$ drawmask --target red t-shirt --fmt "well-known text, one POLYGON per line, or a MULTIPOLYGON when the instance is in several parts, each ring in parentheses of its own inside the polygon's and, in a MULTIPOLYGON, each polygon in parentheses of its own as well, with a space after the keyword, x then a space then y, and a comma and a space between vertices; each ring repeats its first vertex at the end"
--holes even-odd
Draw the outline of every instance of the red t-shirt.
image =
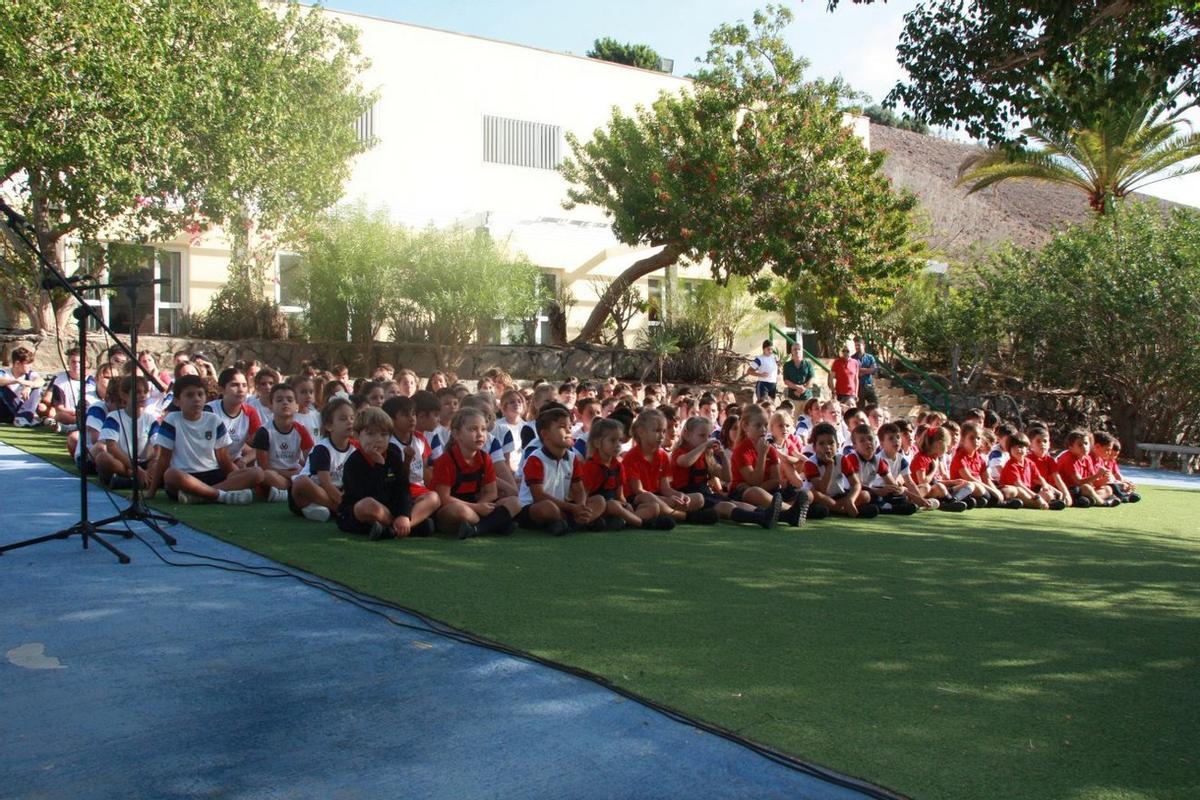
POLYGON ((1082 483, 1082 479, 1093 474, 1096 470, 1090 455, 1077 456, 1068 449, 1058 456, 1057 463, 1058 471, 1068 487, 1077 487, 1082 483))
POLYGON ((910 469, 910 474, 916 483, 932 482, 940 477, 937 473, 937 462, 931 457, 923 453, 918 451, 911 462, 910 469))
POLYGON ((609 464, 602 463, 598 454, 585 461, 580 467, 580 472, 583 483, 588 495, 596 494, 602 491, 606 493, 614 493, 623 486, 625 472, 620 459, 615 459, 609 464))
POLYGON ((1091 456, 1096 469, 1108 469, 1114 480, 1119 481, 1123 480, 1120 472, 1119 465, 1116 459, 1110 459, 1093 452, 1091 456))
POLYGON ((435 487, 444 485, 450 488, 452 496, 474 503, 479 492, 487 485, 495 483, 496 477, 492 461, 483 451, 477 451, 469 463, 465 460, 457 443, 452 443, 442 455, 435 460, 433 467, 433 483, 435 487), (456 480, 460 481, 456 489, 456 480), (478 474, 479 478, 471 477, 478 474))
POLYGON ((632 487, 632 481, 639 480, 641 484, 641 490, 657 494, 661 484, 661 479, 669 474, 670 466, 670 461, 665 449, 659 448, 649 460, 644 454, 640 446, 636 446, 626 453, 622 459, 622 465, 624 469, 624 490, 627 498, 632 498, 634 491, 632 487))
POLYGON ((852 358, 846 358, 838 357, 832 362, 831 368, 835 381, 835 388, 837 396, 857 396, 858 391, 860 363, 852 358))
POLYGON ((1027 456, 1023 461, 1019 463, 1011 457, 1001 470, 1000 479, 1000 486, 1020 486, 1033 491, 1040 489, 1043 482, 1040 471, 1031 458, 1027 456))
POLYGON ((707 455, 701 455, 691 467, 682 466, 679 462, 681 458, 689 453, 693 448, 680 446, 671 453, 670 460, 670 482, 673 489, 680 490, 687 488, 692 489, 706 485, 710 476, 707 464, 707 455))
POLYGON ((951 479, 964 480, 969 480, 963 469, 969 470, 975 473, 977 479, 986 481, 988 474, 986 459, 978 449, 969 456, 964 449, 960 447, 956 451, 951 463, 950 472, 951 479))
MULTIPOLYGON (((742 467, 756 468, 758 456, 754 441, 744 438, 736 443, 731 454, 731 469, 732 473, 731 490, 746 482, 742 476, 742 467)), ((766 468, 764 472, 764 480, 779 476, 772 470, 778 470, 779 458, 777 451, 772 447, 768 446, 766 453, 766 468)))
POLYGON ((1058 473, 1057 461, 1048 453, 1040 457, 1030 453, 1027 456, 1027 460, 1032 462, 1037 468, 1043 482, 1052 485, 1058 473))

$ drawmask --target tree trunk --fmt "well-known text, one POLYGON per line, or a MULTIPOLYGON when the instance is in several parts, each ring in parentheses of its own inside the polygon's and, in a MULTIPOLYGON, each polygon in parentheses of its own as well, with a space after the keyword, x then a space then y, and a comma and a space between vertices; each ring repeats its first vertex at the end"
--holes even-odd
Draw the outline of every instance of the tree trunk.
POLYGON ((578 336, 572 343, 577 345, 592 341, 599 334, 617 299, 637 280, 658 270, 674 264, 680 257, 682 249, 673 243, 664 247, 659 253, 637 261, 628 268, 609 285, 593 310, 578 336))

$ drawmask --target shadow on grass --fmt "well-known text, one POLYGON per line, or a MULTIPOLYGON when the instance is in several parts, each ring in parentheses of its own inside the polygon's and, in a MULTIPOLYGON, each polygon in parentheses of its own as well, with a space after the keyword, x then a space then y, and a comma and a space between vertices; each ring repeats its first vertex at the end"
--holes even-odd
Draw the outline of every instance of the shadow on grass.
POLYGON ((750 527, 681 528, 671 533, 574 534, 559 540, 530 532, 460 543, 439 538, 374 544, 293 517, 281 506, 169 508, 191 524, 229 541, 523 649, 594 671, 623 686, 787 751, 925 798, 1193 798, 1200 795, 1196 731, 1200 722, 1200 541, 1193 530, 1200 494, 1149 488, 1141 506, 1064 512, 982 511, 860 521, 836 520, 769 532, 750 527))

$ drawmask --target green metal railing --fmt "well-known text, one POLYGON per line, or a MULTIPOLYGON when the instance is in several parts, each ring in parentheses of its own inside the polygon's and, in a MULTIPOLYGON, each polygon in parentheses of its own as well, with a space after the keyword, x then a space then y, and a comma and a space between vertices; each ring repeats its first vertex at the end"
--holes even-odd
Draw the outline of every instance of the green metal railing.
MULTIPOLYGON (((778 327, 773 323, 769 323, 767 338, 771 341, 774 347, 774 340, 776 335, 784 339, 789 348, 797 343, 794 337, 778 327)), ((819 368, 828 374, 829 370, 817 357, 806 349, 802 347, 805 358, 814 364, 819 368)))
POLYGON ((871 342, 872 347, 875 351, 877 370, 891 381, 900 385, 932 410, 940 411, 948 415, 951 408, 951 398, 949 393, 935 378, 890 345, 885 342, 871 342), (911 372, 921 376, 920 386, 916 385, 904 378, 893 368, 878 356, 886 352, 893 359, 911 372))

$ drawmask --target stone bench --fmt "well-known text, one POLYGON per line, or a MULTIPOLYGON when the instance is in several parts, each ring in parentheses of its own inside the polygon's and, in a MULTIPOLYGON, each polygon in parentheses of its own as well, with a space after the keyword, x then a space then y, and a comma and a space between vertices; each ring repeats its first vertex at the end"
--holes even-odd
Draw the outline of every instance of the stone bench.
POLYGON ((1193 461, 1195 457, 1200 456, 1200 447, 1195 447, 1180 445, 1159 444, 1151 443, 1137 443, 1138 453, 1148 453, 1151 469, 1160 469, 1162 454, 1167 453, 1180 455, 1181 471, 1189 475, 1193 474, 1193 461))

